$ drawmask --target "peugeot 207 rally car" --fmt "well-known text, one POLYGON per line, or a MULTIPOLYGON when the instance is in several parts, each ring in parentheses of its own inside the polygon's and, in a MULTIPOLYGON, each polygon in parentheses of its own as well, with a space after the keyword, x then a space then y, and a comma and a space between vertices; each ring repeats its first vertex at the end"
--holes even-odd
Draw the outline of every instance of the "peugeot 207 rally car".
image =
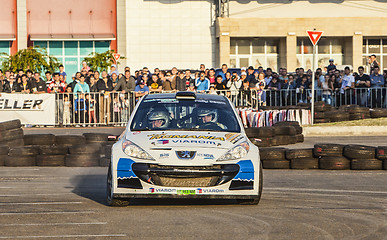
POLYGON ((262 169, 260 161, 258 148, 249 141, 245 134, 243 126, 237 114, 230 101, 224 96, 205 94, 198 94, 191 92, 180 92, 176 93, 146 95, 137 104, 131 116, 126 129, 112 148, 111 160, 107 177, 107 201, 110 206, 120 206, 127 205, 132 198, 204 198, 235 199, 242 203, 251 204, 258 204, 262 190, 262 169))

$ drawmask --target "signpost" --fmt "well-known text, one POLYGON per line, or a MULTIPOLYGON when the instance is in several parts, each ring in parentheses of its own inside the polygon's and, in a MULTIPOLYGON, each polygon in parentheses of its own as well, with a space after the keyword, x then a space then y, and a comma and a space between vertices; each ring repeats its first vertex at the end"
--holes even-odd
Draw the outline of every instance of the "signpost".
POLYGON ((120 58, 120 54, 118 53, 114 53, 111 55, 113 55, 116 65, 117 63, 117 62, 120 58))
POLYGON ((316 50, 316 46, 321 37, 323 33, 322 31, 316 31, 316 29, 312 30, 314 31, 307 31, 307 33, 313 45, 313 51, 312 70, 312 89, 311 108, 311 123, 313 126, 314 118, 314 102, 315 91, 314 93, 315 85, 315 60, 316 50))

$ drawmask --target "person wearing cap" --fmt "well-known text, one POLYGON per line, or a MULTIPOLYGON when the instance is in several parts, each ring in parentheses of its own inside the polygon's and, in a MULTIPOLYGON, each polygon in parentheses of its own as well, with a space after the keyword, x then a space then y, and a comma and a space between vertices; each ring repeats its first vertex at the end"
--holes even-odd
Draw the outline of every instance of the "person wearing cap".
POLYGON ((249 83, 251 88, 252 87, 254 88, 257 82, 255 79, 254 72, 254 68, 253 66, 249 66, 247 70, 247 75, 246 79, 249 83))
POLYGON ((258 85, 257 96, 259 106, 266 106, 266 91, 264 90, 265 86, 265 83, 261 81, 256 85, 258 85))
POLYGON ((110 76, 114 73, 116 73, 116 74, 118 77, 119 73, 117 69, 117 65, 116 64, 112 64, 110 70, 109 76, 110 76))
POLYGON ((334 63, 334 59, 329 59, 329 65, 327 67, 327 72, 329 72, 331 70, 335 70, 336 69, 336 65, 334 63))
POLYGON ((84 70, 89 71, 90 69, 90 68, 84 60, 82 63, 81 73, 83 69, 84 70))
POLYGON ((149 89, 148 86, 145 85, 145 81, 143 80, 141 80, 137 83, 139 83, 135 88, 135 94, 136 98, 139 98, 143 96, 148 94, 149 93, 149 89))
POLYGON ((246 68, 246 67, 242 67, 241 70, 241 75, 244 71, 245 74, 247 69, 246 68))

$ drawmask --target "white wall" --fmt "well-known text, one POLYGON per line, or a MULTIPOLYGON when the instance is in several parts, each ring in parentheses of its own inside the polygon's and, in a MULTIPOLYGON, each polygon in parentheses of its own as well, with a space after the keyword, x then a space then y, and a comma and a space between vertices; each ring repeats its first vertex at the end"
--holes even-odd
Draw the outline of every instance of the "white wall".
MULTIPOLYGON (((250 18, 254 17, 261 18, 298 18, 321 17, 351 17, 355 16, 364 17, 385 17, 387 14, 387 3, 374 0, 332 0, 328 1, 324 0, 257 0, 230 0, 230 18, 250 18)), ((372 24, 372 20, 370 18, 370 24, 372 24)), ((337 27, 340 27, 339 22, 337 27)))
POLYGON ((133 70, 146 66, 152 70, 156 67, 163 69, 170 69, 174 66, 184 69, 187 68, 197 69, 201 63, 205 63, 207 68, 215 65, 215 44, 214 31, 211 30, 211 5, 210 1, 204 0, 127 0, 126 5, 126 55, 126 65, 130 66, 133 70))

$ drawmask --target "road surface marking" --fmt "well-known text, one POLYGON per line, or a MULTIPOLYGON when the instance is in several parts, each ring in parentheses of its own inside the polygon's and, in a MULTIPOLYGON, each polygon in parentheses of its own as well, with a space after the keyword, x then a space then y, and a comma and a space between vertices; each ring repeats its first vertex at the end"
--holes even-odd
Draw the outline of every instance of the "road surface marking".
POLYGON ((56 205, 73 204, 82 204, 82 202, 28 202, 24 203, 0 203, 0 205, 56 205))
POLYGON ((15 224, 0 224, 0 226, 49 226, 66 225, 104 225, 108 223, 106 222, 91 222, 87 223, 88 222, 84 223, 39 223, 15 224))
POLYGON ((95 213, 95 211, 77 211, 79 212, 74 211, 72 212, 68 211, 68 212, 63 211, 59 211, 57 212, 29 212, 25 213, 21 212, 10 212, 0 213, 0 216, 15 215, 43 215, 60 214, 76 214, 91 213, 95 213))
POLYGON ((82 238, 101 237, 127 237, 127 235, 125 234, 103 234, 99 235, 61 235, 43 236, 0 236, 0 239, 15 239, 20 238, 24 239, 33 238, 82 238))
POLYGON ((284 191, 303 191, 310 192, 329 192, 348 193, 363 193, 382 194, 387 194, 387 192, 385 191, 370 191, 352 190, 344 190, 326 189, 316 189, 298 188, 264 188, 264 190, 284 191))

